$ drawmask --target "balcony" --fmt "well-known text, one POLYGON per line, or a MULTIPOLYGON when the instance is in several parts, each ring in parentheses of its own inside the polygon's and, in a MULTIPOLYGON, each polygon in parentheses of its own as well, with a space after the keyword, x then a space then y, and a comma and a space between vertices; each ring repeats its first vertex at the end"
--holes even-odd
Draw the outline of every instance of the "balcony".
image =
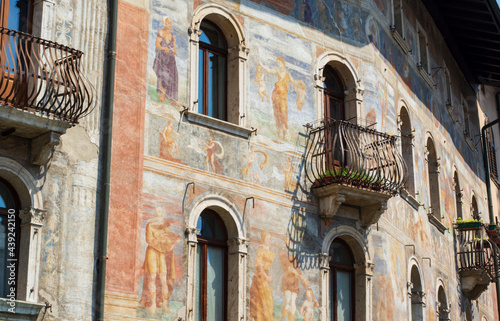
POLYGON ((387 207, 386 201, 397 193, 404 184, 406 166, 396 145, 397 137, 375 131, 366 126, 362 126, 345 121, 325 119, 318 126, 308 125, 309 138, 306 159, 306 175, 312 186, 314 194, 319 198, 320 214, 324 217, 332 217, 337 214, 340 205, 345 204, 359 207, 361 214, 361 225, 365 227, 376 222, 387 207))
POLYGON ((0 133, 4 136, 13 135, 30 139, 36 139, 35 146, 34 157, 33 164, 42 163, 47 150, 58 144, 60 135, 65 133, 66 129, 77 123, 79 118, 87 114, 92 110, 93 100, 93 88, 81 70, 81 63, 83 52, 46 40, 24 33, 0 27, 0 64, 2 71, 0 78, 0 133))
POLYGON ((483 223, 476 222, 475 226, 464 226, 457 225, 455 229, 457 241, 457 254, 458 268, 461 279, 462 290, 469 299, 474 300, 478 298, 487 288, 489 284, 495 280, 494 259, 493 246, 497 246, 488 239, 483 223))

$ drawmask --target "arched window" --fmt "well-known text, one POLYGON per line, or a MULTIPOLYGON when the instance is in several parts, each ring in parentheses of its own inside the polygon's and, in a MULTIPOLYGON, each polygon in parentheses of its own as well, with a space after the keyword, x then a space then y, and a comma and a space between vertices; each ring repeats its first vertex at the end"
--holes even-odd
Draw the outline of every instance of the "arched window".
POLYGON ((340 239, 335 239, 332 243, 330 247, 329 255, 331 259, 329 264, 330 268, 330 301, 331 321, 351 321, 355 320, 354 311, 354 288, 355 290, 354 282, 355 278, 354 274, 353 255, 348 245, 340 239))
POLYGON ((323 71, 324 82, 323 80, 324 96, 324 101, 325 119, 345 120, 344 101, 344 87, 341 79, 338 74, 331 66, 327 65, 323 71))
POLYGON ((198 112, 202 114, 222 120, 227 120, 227 58, 228 46, 225 38, 218 26, 210 21, 205 19, 201 23, 200 28, 201 34, 199 40, 199 57, 198 112))
POLYGON ((472 218, 478 220, 480 219, 480 215, 479 214, 477 202, 475 196, 472 197, 471 208, 471 212, 472 218))
POLYGON ((429 189, 429 197, 430 199, 429 214, 439 221, 441 221, 440 200, 439 175, 439 165, 438 158, 436 154, 436 150, 433 142, 430 136, 427 141, 427 166, 429 189))
POLYGON ((457 220, 458 218, 462 218, 463 220, 462 203, 462 193, 457 172, 455 171, 453 180, 454 186, 455 198, 456 216, 457 220))
POLYGON ((196 273, 195 306, 195 321, 212 321, 227 320, 227 233, 224 224, 218 215, 214 212, 210 210, 205 210, 199 217, 196 228, 200 231, 197 237, 198 244, 197 249, 196 273))
POLYGON ((403 156, 403 159, 407 167, 406 189, 411 196, 415 194, 414 180, 413 155, 413 134, 409 115, 407 109, 404 107, 402 107, 400 113, 400 122, 401 144, 401 152, 403 156))
POLYGON ((451 320, 449 318, 449 314, 450 310, 448 304, 445 292, 443 286, 439 286, 438 293, 438 320, 443 321, 451 320))
POLYGON ((14 271, 15 277, 14 288, 17 283, 17 269, 19 256, 19 250, 20 230, 21 222, 18 214, 19 206, 19 199, 14 190, 8 183, 1 179, 0 180, 0 259, 5 263, 1 265, 0 272, 0 297, 5 298, 9 295, 12 282, 9 283, 12 277, 8 262, 17 263, 13 266, 17 267, 14 271))
POLYGON ((419 321, 423 320, 423 307, 425 304, 425 294, 423 290, 420 273, 418 267, 414 264, 411 269, 411 279, 410 284, 409 295, 411 302, 411 321, 419 321))

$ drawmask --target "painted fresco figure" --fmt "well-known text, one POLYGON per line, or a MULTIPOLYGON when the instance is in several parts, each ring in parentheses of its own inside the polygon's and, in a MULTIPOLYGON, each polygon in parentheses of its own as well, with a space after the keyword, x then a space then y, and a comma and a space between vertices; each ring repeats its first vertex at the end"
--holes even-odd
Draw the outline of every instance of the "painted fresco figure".
POLYGON ((159 95, 160 102, 165 102, 166 99, 170 100, 176 107, 181 105, 177 103, 178 95, 178 75, 175 57, 177 53, 177 49, 175 35, 171 32, 172 22, 170 18, 166 17, 163 20, 164 28, 158 30, 158 31, 155 43, 155 57, 153 65, 153 69, 157 77, 157 92, 159 95))
POLYGON ((222 146, 219 142, 215 141, 214 140, 213 136, 209 136, 209 142, 204 144, 206 147, 202 150, 207 152, 205 160, 206 166, 208 171, 212 170, 212 172, 220 174, 224 170, 221 163, 219 159, 223 157, 224 153, 222 146), (220 147, 221 152, 217 153, 217 152, 220 147))
POLYGON ((183 135, 174 131, 173 126, 171 121, 168 121, 167 125, 161 134, 160 147, 160 156, 161 158, 180 163, 180 159, 174 157, 174 152, 180 155, 179 149, 174 136, 182 137, 183 135))
POLYGON ((142 296, 139 303, 142 308, 147 308, 151 314, 155 313, 157 308, 163 307, 165 314, 169 312, 168 302, 172 289, 168 284, 172 285, 175 280, 175 271, 173 261, 167 262, 167 256, 172 253, 173 247, 180 241, 180 236, 170 231, 169 227, 170 223, 167 222, 162 209, 158 208, 155 211, 156 217, 151 220, 146 226, 146 238, 147 246, 144 264, 144 278, 142 296), (158 286, 157 281, 158 277, 160 281, 158 286), (167 263, 171 263, 169 268, 167 263))
POLYGON ((285 190, 292 191, 296 189, 297 184, 293 179, 293 174, 295 169, 293 165, 292 166, 291 161, 289 157, 287 157, 287 165, 282 167, 285 173, 285 177, 284 188, 285 190))
MULTIPOLYGON (((267 68, 259 61, 257 66, 261 66, 263 70, 268 73, 277 75, 278 79, 272 93, 272 102, 275 120, 278 136, 283 139, 286 139, 288 134, 288 94, 290 83, 294 84, 297 83, 286 69, 284 59, 280 56, 276 60, 278 67, 274 68, 267 68)), ((301 106, 298 109, 300 110, 301 106)))
MULTIPOLYGON (((299 282, 302 282, 303 286, 307 289, 307 280, 303 276, 300 270, 294 266, 293 262, 289 258, 286 250, 281 249, 279 253, 279 257, 283 270, 283 276, 281 286, 281 291, 285 294, 285 299, 281 311, 281 315, 287 319, 291 321, 295 321, 296 307, 296 300, 299 294, 299 282)), ((287 247, 289 246, 290 239, 287 235, 283 239, 287 247)))
POLYGON ((258 83, 258 93, 262 101, 263 102, 270 99, 269 96, 266 91, 267 87, 266 86, 265 79, 265 75, 263 71, 262 70, 262 66, 261 64, 257 64, 256 71, 256 77, 254 81, 252 81, 258 83))
POLYGON ((313 321, 314 317, 314 308, 320 307, 319 306, 319 304, 317 300, 314 296, 312 289, 308 288, 306 291, 306 299, 302 304, 300 308, 300 313, 303 318, 304 321, 313 321))
POLYGON ((262 231, 261 236, 263 243, 257 250, 256 259, 256 266, 250 290, 250 320, 257 321, 265 321, 274 320, 274 309, 273 296, 272 294, 273 290, 270 284, 272 278, 269 272, 274 259, 274 253, 270 248, 271 240, 270 235, 267 231, 262 231))
POLYGON ((252 145, 250 148, 250 156, 242 156, 247 159, 247 164, 245 168, 241 172, 246 175, 250 176, 250 179, 253 184, 254 180, 254 176, 259 185, 263 179, 263 181, 267 180, 267 176, 263 173, 262 169, 269 164, 269 158, 267 154, 263 151, 259 150, 255 150, 252 145), (265 158, 263 162, 259 164, 258 162, 257 153, 261 153, 265 158))

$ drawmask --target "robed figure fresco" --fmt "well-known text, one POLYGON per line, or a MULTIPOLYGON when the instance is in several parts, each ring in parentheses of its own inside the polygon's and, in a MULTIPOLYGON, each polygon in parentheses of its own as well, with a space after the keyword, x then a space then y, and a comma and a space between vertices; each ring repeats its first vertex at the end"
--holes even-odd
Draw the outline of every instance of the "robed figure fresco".
POLYGON ((205 160, 207 171, 211 171, 219 174, 223 173, 224 169, 220 160, 224 155, 224 150, 220 142, 214 140, 213 136, 209 136, 209 140, 208 143, 205 143, 205 148, 201 149, 206 152, 205 160))
MULTIPOLYGON (((290 83, 298 94, 297 103, 297 109, 301 110, 305 100, 305 84, 301 81, 294 80, 290 73, 285 69, 285 62, 282 57, 278 57, 276 60, 277 67, 273 68, 269 68, 265 66, 259 61, 257 65, 257 70, 259 71, 261 67, 266 73, 278 75, 278 79, 275 84, 272 94, 272 102, 277 132, 279 137, 286 140, 288 134, 288 94, 290 83)), ((258 93, 262 98, 262 93, 258 93)), ((259 91, 262 90, 260 86, 259 91)))
POLYGON ((178 75, 175 56, 177 55, 177 49, 175 35, 171 32, 172 23, 171 19, 166 16, 163 20, 164 28, 158 30, 155 42, 155 57, 153 65, 153 69, 157 77, 157 92, 159 95, 158 99, 163 103, 167 99, 176 106, 181 106, 177 103, 178 95, 178 75))
POLYGON ((263 151, 259 150, 255 150, 252 145, 250 148, 250 155, 248 156, 243 155, 243 157, 247 159, 247 165, 240 172, 244 174, 250 176, 250 180, 253 184, 254 178, 259 184, 263 181, 267 181, 267 176, 263 173, 262 169, 269 164, 269 158, 267 154, 263 151), (264 155, 264 160, 259 163, 258 154, 264 155))
POLYGON ((250 290, 250 321, 265 321, 274 320, 274 315, 273 290, 270 284, 272 278, 269 272, 274 259, 274 252, 270 249, 271 239, 269 232, 262 231, 261 236, 263 243, 257 250, 255 274, 254 274, 250 290))
POLYGON ((148 245, 146 251, 144 263, 144 275, 142 295, 141 299, 139 303, 142 308, 147 308, 151 314, 154 314, 157 308, 163 307, 164 312, 169 313, 168 300, 172 292, 174 283, 176 278, 174 256, 172 252, 173 248, 180 240, 180 236, 170 231, 169 227, 170 223, 166 219, 162 209, 158 208, 155 211, 156 216, 146 225, 146 241, 148 245))

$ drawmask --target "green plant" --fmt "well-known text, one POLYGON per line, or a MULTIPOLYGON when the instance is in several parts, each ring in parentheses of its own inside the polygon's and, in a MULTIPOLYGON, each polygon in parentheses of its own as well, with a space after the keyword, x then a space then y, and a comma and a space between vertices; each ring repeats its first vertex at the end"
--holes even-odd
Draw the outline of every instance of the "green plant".
POLYGON ((456 222, 457 224, 468 223, 479 222, 483 222, 483 220, 471 219, 464 220, 460 217, 458 218, 457 218, 456 222))

